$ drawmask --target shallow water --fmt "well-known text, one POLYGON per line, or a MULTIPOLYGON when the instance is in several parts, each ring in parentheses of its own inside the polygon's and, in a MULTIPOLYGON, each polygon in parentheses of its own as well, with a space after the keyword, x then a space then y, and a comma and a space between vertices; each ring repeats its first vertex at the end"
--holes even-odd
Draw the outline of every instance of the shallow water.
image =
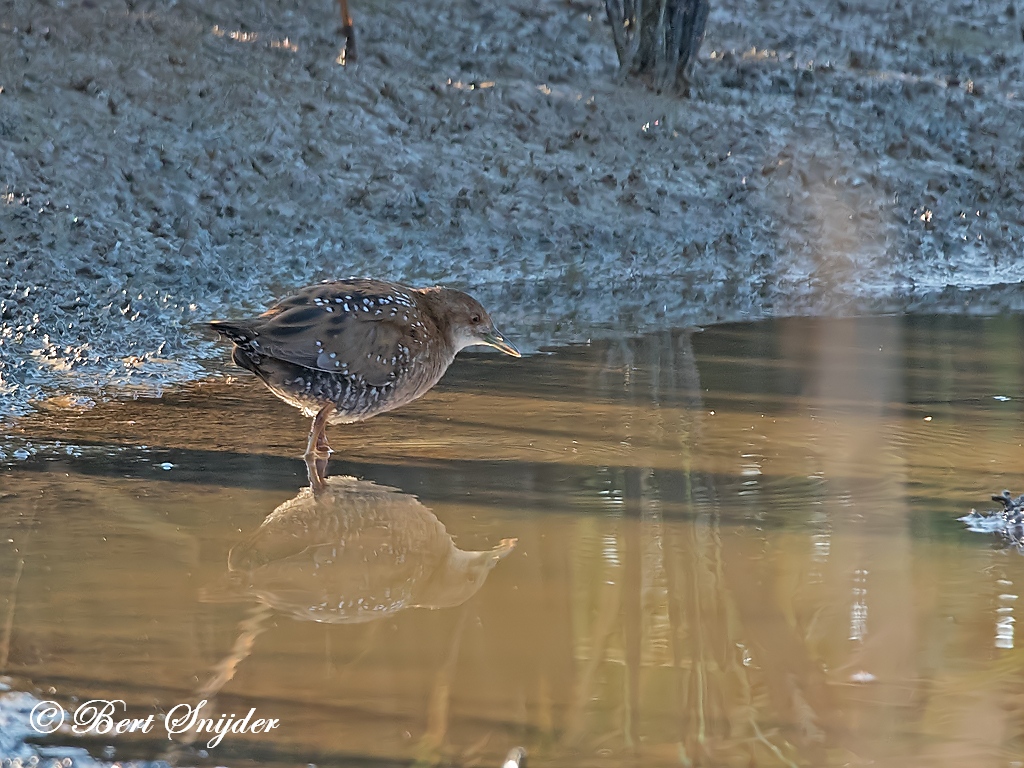
POLYGON ((486 354, 462 356, 439 387, 413 406, 353 428, 331 428, 330 491, 316 501, 303 489, 305 421, 247 378, 216 378, 163 396, 107 403, 53 401, 7 430, 0 502, 0 671, 11 690, 0 699, 0 749, 23 759, 34 753, 100 760, 165 759, 183 764, 498 765, 510 746, 526 746, 531 766, 698 765, 1019 765, 1024 753, 1024 655, 1014 629, 1024 558, 990 538, 965 531, 956 518, 1005 487, 1022 492, 1022 320, 913 317, 829 321, 798 319, 654 335, 558 350, 517 361, 486 354), (37 736, 26 725, 35 701, 53 699, 69 711, 94 698, 123 700, 138 719, 206 698, 209 712, 281 719, 272 733, 229 734, 213 749, 197 738, 169 741, 159 718, 149 734, 37 736))

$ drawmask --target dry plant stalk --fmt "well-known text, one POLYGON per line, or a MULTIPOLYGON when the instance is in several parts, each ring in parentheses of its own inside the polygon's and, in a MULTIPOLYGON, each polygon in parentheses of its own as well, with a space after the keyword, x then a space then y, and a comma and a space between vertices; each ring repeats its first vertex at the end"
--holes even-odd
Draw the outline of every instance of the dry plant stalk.
POLYGON ((621 69, 626 73, 651 77, 655 86, 659 88, 671 87, 679 80, 685 85, 689 83, 693 65, 704 37, 705 28, 710 8, 710 0, 604 0, 621 69))

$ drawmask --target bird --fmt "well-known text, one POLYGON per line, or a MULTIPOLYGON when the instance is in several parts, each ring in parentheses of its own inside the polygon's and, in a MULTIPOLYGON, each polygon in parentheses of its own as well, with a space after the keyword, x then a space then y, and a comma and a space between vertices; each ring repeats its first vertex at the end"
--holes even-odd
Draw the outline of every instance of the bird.
POLYGON ((482 304, 464 292, 440 286, 415 288, 395 282, 363 278, 350 278, 305 286, 253 319, 211 321, 208 326, 233 343, 232 362, 255 374, 278 397, 313 419, 304 456, 314 488, 323 486, 323 471, 314 462, 327 460, 331 452, 326 436, 326 425, 356 423, 399 407, 420 398, 438 382, 461 349, 474 345, 489 345, 512 357, 521 357, 520 351, 499 332, 482 304))

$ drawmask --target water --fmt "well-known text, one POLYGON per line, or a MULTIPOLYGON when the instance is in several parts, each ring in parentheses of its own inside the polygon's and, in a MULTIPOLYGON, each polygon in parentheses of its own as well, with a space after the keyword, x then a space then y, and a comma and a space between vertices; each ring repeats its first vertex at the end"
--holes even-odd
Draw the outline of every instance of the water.
POLYGON ((305 421, 248 379, 215 379, 156 398, 96 404, 65 397, 9 429, 0 492, 0 666, 0 747, 9 757, 59 756, 78 763, 161 759, 182 764, 369 765, 443 764, 497 766, 510 746, 525 746, 532 766, 842 765, 1014 766, 1024 759, 1024 652, 1015 633, 1024 558, 992 537, 968 532, 955 519, 1003 488, 1024 492, 1024 427, 1021 420, 1022 320, 917 317, 827 321, 799 319, 668 333, 562 349, 518 361, 485 354, 461 357, 440 386, 417 404, 359 426, 331 428, 330 492, 316 501, 304 490, 305 421), (26 726, 29 708, 50 699, 71 711, 88 699, 122 699, 135 719, 208 700, 204 713, 280 719, 270 732, 229 734, 213 748, 193 734, 170 742, 158 716, 150 733, 39 736, 26 726))

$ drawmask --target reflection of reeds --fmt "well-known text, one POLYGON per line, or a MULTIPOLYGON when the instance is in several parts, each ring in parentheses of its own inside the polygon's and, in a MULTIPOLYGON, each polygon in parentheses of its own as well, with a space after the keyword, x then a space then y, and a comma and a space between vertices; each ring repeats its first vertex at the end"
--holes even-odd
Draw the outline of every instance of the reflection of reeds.
MULTIPOLYGON (((956 638, 964 632, 948 622, 936 623, 934 635, 927 638, 939 647, 926 648, 927 658, 937 667, 928 670, 927 684, 922 686, 918 728, 929 745, 924 754, 941 768, 965 764, 960 756, 977 754, 979 750, 991 756, 991 764, 1012 764, 1024 751, 1024 648, 995 649, 990 635, 986 664, 951 665, 938 663, 950 653, 948 646, 957 641, 981 649, 985 634, 992 631, 991 625, 979 616, 970 629, 970 637, 956 638)), ((1012 593, 1019 592, 1020 564, 1016 554, 997 552, 987 575, 991 600, 986 602, 989 621, 997 622, 1002 601, 998 597, 1009 597, 1011 605, 1017 602, 1012 593)), ((944 612, 949 608, 943 605, 935 608, 944 612)), ((939 589, 948 585, 938 584, 939 589)))
POLYGON ((459 612, 459 617, 453 630, 445 660, 435 675, 427 706, 427 725, 418 745, 418 757, 416 765, 434 765, 441 762, 442 755, 441 750, 448 732, 451 694, 461 645, 469 609, 464 603, 459 612))
MULTIPOLYGON (((6 614, 4 620, 2 635, 0 639, 0 674, 6 673, 10 656, 11 642, 14 626, 14 621, 18 598, 18 594, 25 563, 26 548, 34 529, 35 515, 37 508, 37 501, 31 505, 31 511, 25 518, 25 533, 19 537, 20 542, 15 546, 15 552, 19 555, 16 559, 7 598, 6 614)), ((0 502, 14 494, 0 494, 0 502)), ((15 539, 11 538, 11 543, 15 543, 15 539)))
POLYGON ((712 505, 691 521, 666 521, 661 517, 656 472, 625 479, 623 505, 626 516, 616 522, 614 534, 599 537, 601 558, 595 558, 595 537, 584 532, 578 572, 576 604, 592 607, 581 619, 578 653, 580 673, 566 716, 562 744, 577 749, 619 748, 643 755, 644 745, 671 738, 684 765, 737 760, 775 761, 794 766, 798 754, 819 755, 817 745, 825 735, 820 726, 823 678, 803 647, 804 638, 772 620, 767 642, 764 636, 765 613, 778 604, 773 575, 749 564, 749 549, 725 542, 712 505), (617 709, 608 710, 602 701, 618 702, 617 709))
MULTIPOLYGON (((208 702, 206 712, 216 711, 214 699, 234 677, 240 664, 251 655, 257 638, 267 627, 268 619, 274 615, 272 609, 262 604, 258 604, 247 609, 246 617, 239 622, 237 636, 230 651, 214 665, 211 676, 194 692, 191 701, 185 702, 194 708, 204 701, 208 702)), ((177 737, 164 753, 163 758, 172 765, 176 765, 182 757, 184 748, 192 745, 204 737, 196 731, 187 731, 177 737)))
MULTIPOLYGON (((614 521, 599 527, 590 520, 579 521, 576 605, 586 607, 579 616, 577 649, 580 671, 566 717, 562 743, 575 749, 620 749, 649 757, 663 754, 665 737, 675 743, 674 759, 685 765, 742 760, 793 763, 789 755, 793 748, 778 738, 778 697, 769 694, 747 652, 765 605, 735 600, 735 589, 746 589, 729 570, 747 575, 749 569, 732 556, 719 527, 715 487, 706 477, 693 474, 691 453, 700 424, 699 386, 687 335, 678 344, 642 345, 625 344, 612 348, 609 367, 623 371, 627 397, 638 405, 623 412, 620 433, 677 445, 682 468, 671 471, 627 468, 606 478, 611 487, 604 494, 614 521), (652 410, 642 404, 659 401, 661 391, 676 398, 690 392, 697 406, 691 410, 652 410), (664 508, 690 511, 691 520, 664 519, 664 508), (620 702, 614 711, 600 705, 605 699, 620 702), (633 374, 635 367, 644 372, 643 380, 633 374)), ((798 681, 789 693, 802 701, 798 681)), ((814 721, 813 708, 804 704, 805 716, 814 721)))
POLYGON ((212 675, 195 693, 194 698, 196 702, 215 697, 234 677, 240 663, 251 655, 256 639, 267 627, 267 621, 273 614, 273 610, 261 603, 248 608, 246 617, 238 623, 238 633, 229 653, 215 664, 212 675))
MULTIPOLYGON (((585 586, 593 583, 597 583, 596 609, 585 654, 585 661, 579 673, 569 706, 562 741, 568 747, 576 746, 586 729, 586 713, 588 705, 594 698, 598 672, 606 656, 606 652, 617 623, 621 598, 621 578, 617 578, 619 565, 615 560, 606 557, 594 581, 585 576, 576 582, 585 586)), ((589 606, 591 602, 586 595, 576 595, 573 600, 573 604, 589 606)))
MULTIPOLYGON (((24 556, 16 559, 15 569, 8 592, 6 615, 4 621, 2 636, 0 636, 0 673, 6 672, 10 653, 11 638, 13 630, 18 591, 24 566, 24 556)), ((24 552, 24 544, 19 549, 24 552)))

